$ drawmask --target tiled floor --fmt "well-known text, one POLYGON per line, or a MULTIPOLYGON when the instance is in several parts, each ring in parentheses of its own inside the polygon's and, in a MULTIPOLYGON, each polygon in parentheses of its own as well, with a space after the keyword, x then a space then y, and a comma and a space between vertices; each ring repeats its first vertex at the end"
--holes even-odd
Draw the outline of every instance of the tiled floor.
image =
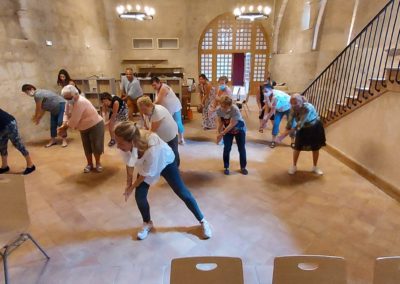
MULTIPOLYGON (((325 172, 324 177, 318 177, 309 172, 311 165, 311 154, 301 153, 298 173, 294 176, 289 176, 286 171, 291 161, 291 149, 286 145, 270 149, 267 142, 270 138, 270 129, 263 134, 258 133, 256 119, 248 120, 249 131, 247 144, 249 176, 239 174, 237 149, 233 147, 231 176, 224 176, 222 172, 222 147, 214 144, 215 132, 201 130, 199 117, 186 125, 188 143, 180 148, 183 177, 214 229, 214 237, 208 241, 199 238, 200 231, 195 219, 162 180, 149 193, 153 220, 157 229, 145 241, 138 241, 134 238, 141 219, 133 197, 126 204, 122 196, 125 182, 125 168, 116 150, 107 148, 103 159, 104 173, 83 174, 84 159, 79 136, 75 133, 68 148, 54 147, 45 150, 46 137, 28 146, 39 170, 26 178, 26 188, 32 225, 30 231, 52 258, 47 264, 31 244, 26 243, 9 257, 12 283, 96 283, 127 283, 154 284, 169 283, 170 261, 176 257, 209 255, 232 256, 240 257, 244 264, 245 283, 271 283, 273 259, 279 255, 302 254, 323 254, 344 256, 347 260, 349 283, 371 283, 374 259, 379 256, 400 255, 400 208, 399 204, 367 181, 322 150, 320 166, 325 172)), ((23 160, 13 148, 10 152, 10 165, 15 172, 23 170, 23 160)), ((251 116, 256 117, 256 112, 252 111, 251 116)))

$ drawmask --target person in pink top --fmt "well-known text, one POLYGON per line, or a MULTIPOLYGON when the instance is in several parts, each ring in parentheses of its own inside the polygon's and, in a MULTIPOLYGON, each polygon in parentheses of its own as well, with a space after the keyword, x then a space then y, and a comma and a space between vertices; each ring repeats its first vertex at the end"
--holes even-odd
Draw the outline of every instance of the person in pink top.
POLYGON ((100 161, 101 155, 104 151, 104 122, 102 118, 89 100, 84 97, 79 95, 78 89, 72 85, 67 85, 62 90, 62 95, 68 103, 66 106, 63 124, 58 129, 59 135, 63 136, 65 132, 68 128, 76 129, 80 131, 83 147, 87 161, 87 165, 84 169, 85 174, 89 172, 94 168, 92 155, 94 156, 96 163, 96 172, 102 172, 103 168, 100 161))

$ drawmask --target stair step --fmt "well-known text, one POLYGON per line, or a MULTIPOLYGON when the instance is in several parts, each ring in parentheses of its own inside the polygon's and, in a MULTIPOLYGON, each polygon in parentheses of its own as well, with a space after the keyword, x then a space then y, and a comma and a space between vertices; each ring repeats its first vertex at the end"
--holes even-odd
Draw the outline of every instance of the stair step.
POLYGON ((399 71, 400 69, 400 68, 396 67, 387 67, 384 69, 390 72, 393 71, 399 71))
POLYGON ((376 81, 381 82, 386 81, 386 78, 369 78, 370 81, 376 81))
POLYGON ((399 48, 395 49, 397 48, 392 48, 385 50, 388 54, 390 56, 396 56, 400 55, 400 50, 399 48))
POLYGON ((367 87, 356 87, 355 90, 359 92, 369 92, 370 89, 367 87))

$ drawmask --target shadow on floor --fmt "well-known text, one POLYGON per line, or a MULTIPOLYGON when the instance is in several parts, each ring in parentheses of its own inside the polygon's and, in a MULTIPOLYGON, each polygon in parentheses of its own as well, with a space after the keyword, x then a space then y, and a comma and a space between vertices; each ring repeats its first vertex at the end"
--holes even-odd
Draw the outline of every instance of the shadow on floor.
POLYGON ((70 174, 72 175, 65 176, 64 181, 61 182, 61 184, 77 184, 77 189, 81 188, 86 190, 89 189, 96 190, 96 187, 102 185, 108 180, 112 178, 116 173, 120 171, 120 168, 116 167, 109 166, 104 168, 103 172, 99 173, 94 170, 89 173, 84 173, 82 168, 82 172, 76 173, 70 174))

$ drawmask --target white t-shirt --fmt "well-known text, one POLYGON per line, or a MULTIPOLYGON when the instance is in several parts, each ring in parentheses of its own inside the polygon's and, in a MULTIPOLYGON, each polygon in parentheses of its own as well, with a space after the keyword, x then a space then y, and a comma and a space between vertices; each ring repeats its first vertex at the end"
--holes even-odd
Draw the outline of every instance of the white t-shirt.
POLYGON ((146 128, 150 130, 153 122, 161 121, 160 125, 156 131, 157 135, 165 142, 169 142, 176 137, 178 133, 178 129, 177 125, 172 116, 169 112, 164 106, 160 105, 155 105, 154 112, 150 115, 142 115, 143 123, 146 128))
POLYGON ((155 183, 159 180, 161 172, 168 165, 175 161, 175 156, 171 148, 155 133, 151 133, 149 139, 149 147, 140 159, 138 157, 138 152, 137 148, 133 148, 132 152, 126 152, 120 151, 122 155, 124 161, 128 167, 135 167, 140 175, 145 177, 144 181, 148 184, 151 185, 155 183))
MULTIPOLYGON (((166 96, 162 99, 161 104, 162 105, 169 111, 171 115, 175 115, 174 114, 182 109, 181 103, 179 99, 174 92, 171 87, 163 83, 161 88, 162 88, 166 87, 168 91, 166 96)), ((158 96, 158 91, 157 94, 158 96)))

